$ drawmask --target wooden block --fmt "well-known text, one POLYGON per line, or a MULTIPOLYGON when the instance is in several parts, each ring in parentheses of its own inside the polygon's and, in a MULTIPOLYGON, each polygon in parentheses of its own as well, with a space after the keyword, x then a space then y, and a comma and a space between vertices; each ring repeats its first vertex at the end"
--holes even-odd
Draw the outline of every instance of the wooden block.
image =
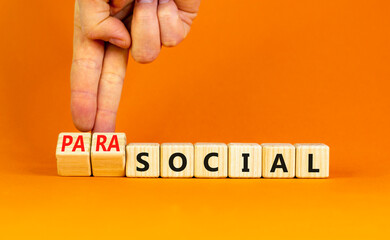
POLYGON ((160 145, 157 143, 131 143, 126 146, 126 156, 127 160, 126 167, 126 177, 159 177, 160 171, 160 145))
POLYGON ((329 177, 329 148, 327 145, 319 143, 312 143, 306 144, 301 143, 299 144, 295 144, 296 152, 296 177, 301 178, 324 178, 329 177))
POLYGON ((60 133, 58 139, 56 151, 57 167, 58 175, 63 176, 91 176, 90 150, 91 138, 91 133, 60 133))
POLYGON ((189 143, 163 143, 161 146, 161 177, 185 177, 189 178, 194 176, 194 149, 193 144, 189 143))
POLYGON ((295 175, 295 148, 292 144, 282 143, 266 143, 262 144, 263 160, 262 158, 263 164, 263 178, 293 178, 295 175))
POLYGON ((202 178, 222 178, 227 177, 228 172, 227 165, 227 156, 228 152, 227 149, 227 145, 223 143, 195 143, 195 177, 202 178))
POLYGON ((259 144, 253 143, 231 143, 228 145, 229 151, 228 157, 229 159, 229 177, 234 178, 260 178, 262 174, 262 148, 259 144))
POLYGON ((125 168, 126 158, 125 154, 126 136, 124 133, 94 133, 92 139, 91 156, 92 172, 93 176, 125 176, 125 168))

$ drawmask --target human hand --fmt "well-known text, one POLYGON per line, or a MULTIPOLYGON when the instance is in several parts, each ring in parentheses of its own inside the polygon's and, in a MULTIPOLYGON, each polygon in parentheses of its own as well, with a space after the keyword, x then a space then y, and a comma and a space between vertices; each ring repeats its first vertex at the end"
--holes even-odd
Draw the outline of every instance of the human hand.
POLYGON ((135 61, 142 63, 149 63, 156 59, 160 51, 161 45, 168 47, 175 46, 185 38, 189 31, 193 20, 197 16, 200 0, 84 0, 76 0, 75 6, 74 25, 73 57, 71 73, 71 109, 74 125, 81 131, 110 132, 115 130, 116 115, 118 108, 127 65, 129 50, 131 45, 131 54, 135 61))

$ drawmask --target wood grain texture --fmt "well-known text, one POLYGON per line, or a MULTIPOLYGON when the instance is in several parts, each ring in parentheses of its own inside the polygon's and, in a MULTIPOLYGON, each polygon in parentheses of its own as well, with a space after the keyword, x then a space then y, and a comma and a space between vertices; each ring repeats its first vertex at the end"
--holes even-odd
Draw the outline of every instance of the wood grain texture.
POLYGON ((194 148, 193 144, 189 143, 163 143, 161 146, 161 177, 184 177, 189 178, 194 176, 194 148))
POLYGON ((228 173, 228 164, 227 153, 228 155, 227 145, 223 143, 195 143, 195 177, 200 178, 223 178, 227 177, 228 173), (210 169, 208 171, 207 167, 210 169))
POLYGON ((230 143, 228 146, 229 155, 228 153, 228 161, 229 177, 234 178, 260 178, 262 174, 262 148, 259 144, 255 143, 230 143))
POLYGON ((92 172, 93 176, 125 176, 125 170, 126 158, 125 151, 126 141, 126 137, 125 133, 94 133, 92 137, 91 156, 92 172), (113 138, 117 138, 118 142, 119 148, 117 148, 112 144, 116 144, 113 138), (98 144, 98 139, 101 144, 98 144))
POLYGON ((126 146, 126 177, 159 177, 160 173, 160 145, 157 143, 131 143, 126 146), (136 159, 141 158, 141 162, 136 159), (142 162, 145 161, 146 163, 142 162))
POLYGON ((58 139, 56 151, 57 169, 58 175, 63 176, 90 176, 91 174, 90 152, 91 140, 91 133, 60 133, 58 139), (63 144, 65 140, 65 145, 63 144), (81 148, 81 144, 83 145, 81 148))
POLYGON ((320 143, 299 143, 295 144, 296 152, 296 177, 301 178, 325 178, 329 177, 329 148, 327 145, 320 143))
POLYGON ((263 178, 293 178, 295 175, 295 148, 292 144, 286 143, 262 143, 263 160, 262 158, 263 164, 263 178), (283 161, 286 164, 282 164, 283 161), (274 165, 275 169, 272 169, 274 165))

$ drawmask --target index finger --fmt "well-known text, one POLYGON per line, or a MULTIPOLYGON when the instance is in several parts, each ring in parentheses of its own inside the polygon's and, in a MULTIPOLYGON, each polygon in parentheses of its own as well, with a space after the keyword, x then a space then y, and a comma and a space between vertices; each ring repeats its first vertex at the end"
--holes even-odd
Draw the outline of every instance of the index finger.
POLYGON ((104 53, 104 43, 100 41, 92 40, 84 36, 81 30, 78 4, 76 0, 75 10, 73 52, 73 57, 71 71, 71 109, 74 125, 81 131, 88 131, 92 130, 95 121, 97 105, 97 97, 98 85, 101 72, 104 53))

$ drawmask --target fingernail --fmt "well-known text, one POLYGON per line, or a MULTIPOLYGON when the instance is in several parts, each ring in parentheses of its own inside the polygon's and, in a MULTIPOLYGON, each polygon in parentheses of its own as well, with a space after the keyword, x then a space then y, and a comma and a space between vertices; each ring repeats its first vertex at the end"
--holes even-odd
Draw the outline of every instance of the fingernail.
POLYGON ((171 0, 159 0, 159 4, 162 4, 167 3, 171 0))
POLYGON ((109 41, 110 43, 115 45, 121 47, 125 46, 126 43, 124 43, 126 42, 120 39, 113 38, 109 39, 109 41))
POLYGON ((136 0, 137 3, 153 3, 154 0, 136 0))

